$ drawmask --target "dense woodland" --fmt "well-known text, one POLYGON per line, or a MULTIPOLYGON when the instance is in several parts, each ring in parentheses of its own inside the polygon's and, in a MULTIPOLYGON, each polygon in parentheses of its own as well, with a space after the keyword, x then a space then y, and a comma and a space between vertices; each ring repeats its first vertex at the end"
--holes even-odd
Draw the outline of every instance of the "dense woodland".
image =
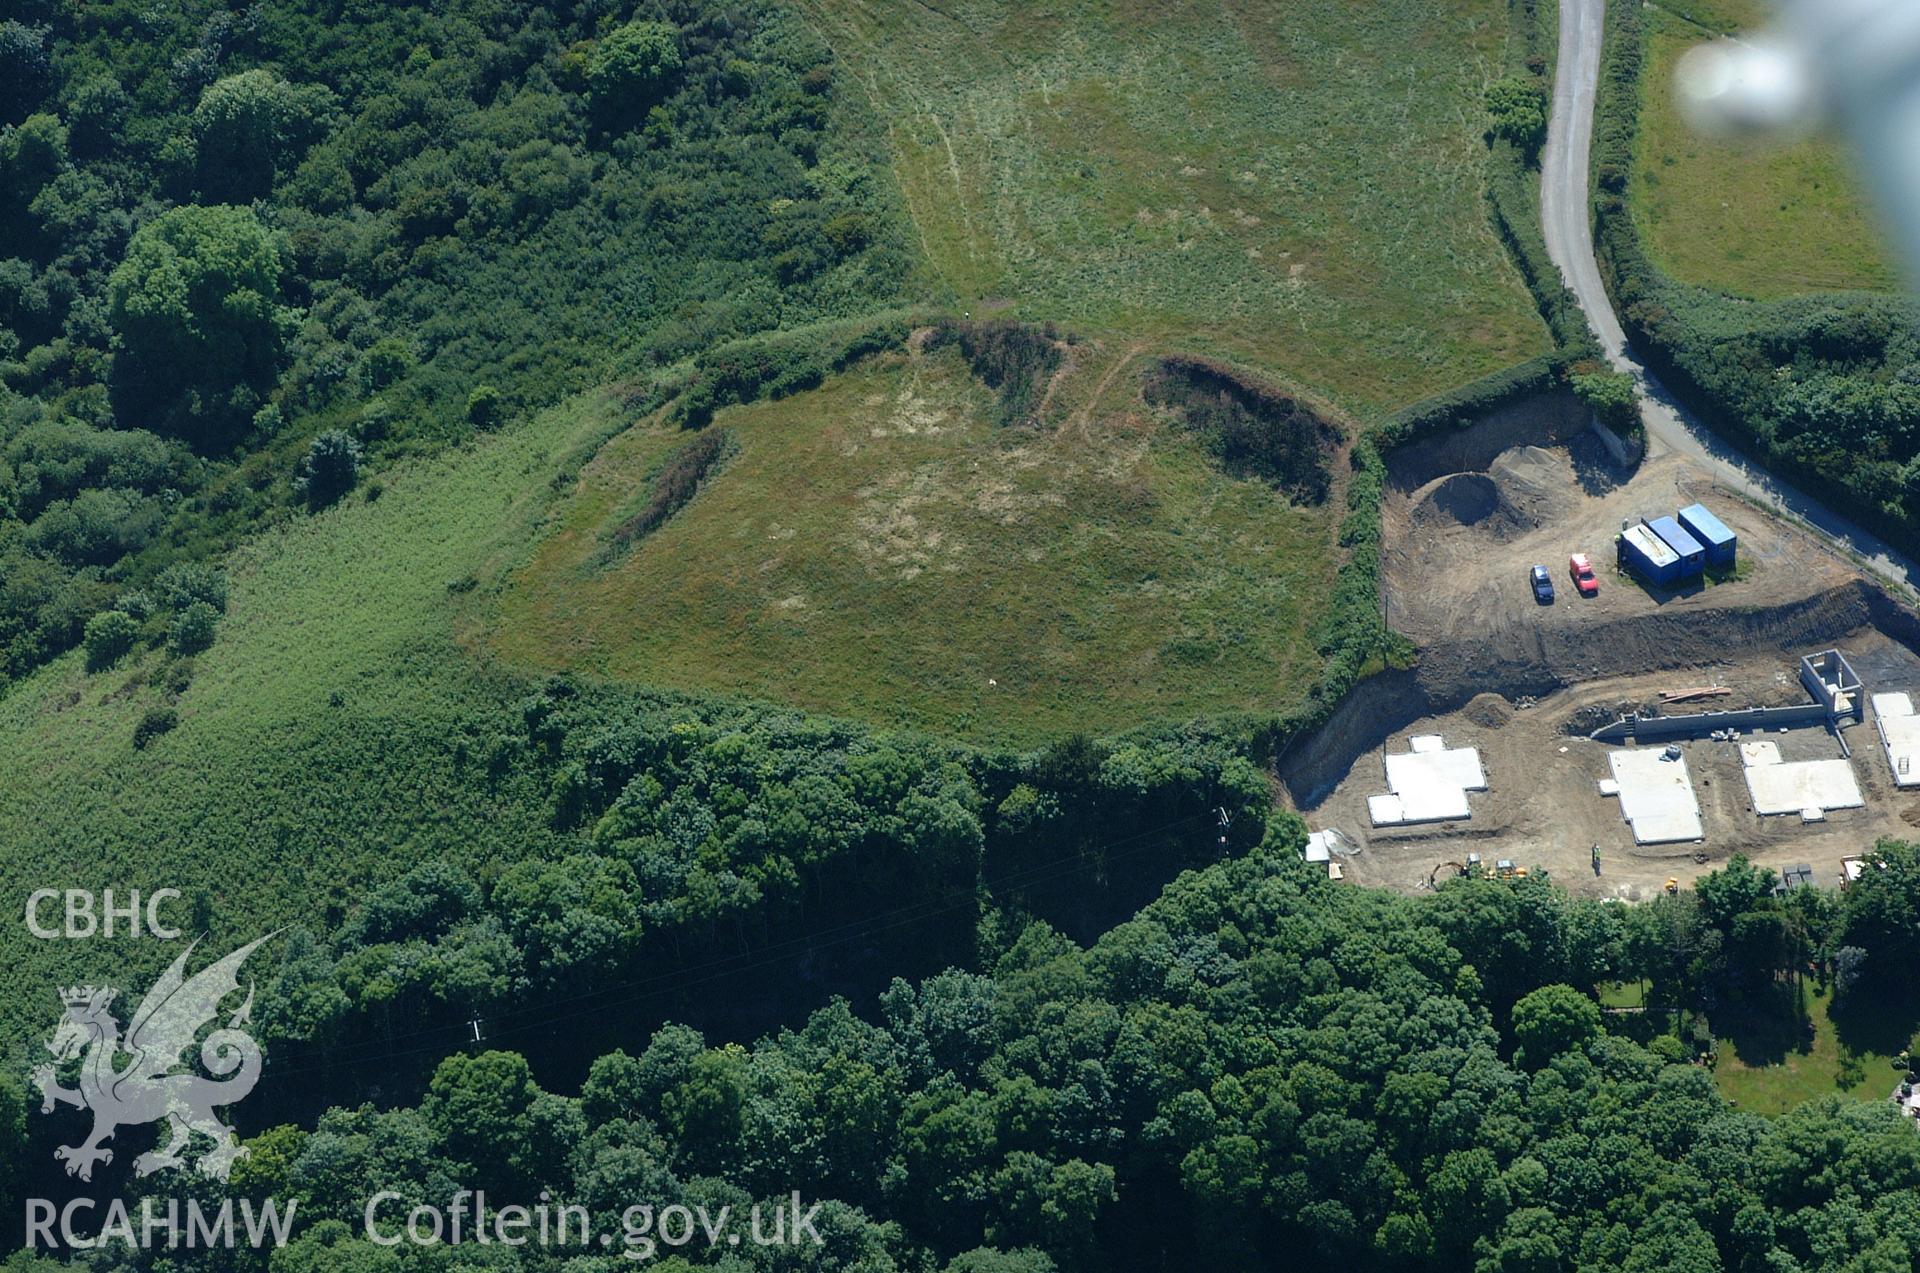
POLYGON ((859 977, 858 969, 972 966, 1008 931, 1036 914, 1076 933, 1094 933, 1131 913, 1177 870, 1257 843, 1268 794, 1263 776, 1231 745, 1196 734, 1172 734, 1114 745, 1074 737, 1026 756, 998 756, 767 710, 691 712, 683 705, 611 706, 558 680, 521 703, 516 731, 474 741, 476 770, 542 775, 557 848, 552 858, 486 864, 473 874, 445 861, 424 861, 362 903, 292 936, 260 1016, 288 1064, 316 1076, 305 1093, 361 1090, 360 1063, 406 1036, 417 1069, 458 1043, 476 1014, 565 1069, 608 1023, 574 1012, 564 1029, 549 1029, 550 1001, 618 1002, 652 1018, 706 999, 739 1000, 736 1019, 753 1020, 768 998, 859 977), (804 960, 808 968, 790 988, 783 968, 804 960))
MULTIPOLYGON (((586 1206, 609 1232, 631 1200, 740 1208, 798 1190, 823 1206, 819 1250, 731 1252, 726 1267, 999 1270, 1301 1266, 1679 1270, 1906 1269, 1920 1252, 1920 1138, 1890 1105, 1819 1100, 1776 1120, 1733 1112, 1695 1059, 1696 1042, 1636 1018, 1605 1018, 1585 988, 1609 976, 1650 977, 1655 1005, 1697 1006, 1704 997, 1773 994, 1816 965, 1837 975, 1842 999, 1884 991, 1920 953, 1920 852, 1895 844, 1842 902, 1811 888, 1776 897, 1771 876, 1738 859, 1687 893, 1634 907, 1569 899, 1547 881, 1457 880, 1425 900, 1333 886, 1298 861, 1301 824, 1279 814, 1263 843, 1239 858, 1187 874, 1138 914, 1083 948, 1040 921, 1023 927, 973 972, 950 970, 852 1004, 840 999, 749 1045, 713 1040, 678 1024, 597 1058, 579 1086, 554 1090, 518 1052, 476 1047, 439 1061, 416 1104, 340 1106, 310 1125, 264 1129, 230 1185, 236 1193, 295 1197, 319 1222, 272 1260, 272 1270, 448 1268, 614 1269, 621 1260, 588 1251, 379 1251, 358 1235, 365 1182, 377 1179, 409 1199, 445 1199, 457 1182, 503 1198, 550 1194, 586 1206)), ((461 880, 423 871, 367 904, 342 939, 437 942, 491 910, 513 927, 516 887, 499 886, 489 907, 461 880)), ((95 1268, 162 1267, 101 1258, 95 1268)), ((261 1268, 251 1254, 218 1267, 261 1268)))
POLYGON ((842 93, 829 50, 786 10, 761 2, 531 7, 477 0, 444 6, 210 3, 73 5, 25 0, 0 25, 0 678, 15 678, 78 641, 95 613, 133 610, 168 566, 204 560, 246 533, 342 496, 363 469, 465 439, 620 370, 645 381, 728 339, 874 309, 912 294, 901 220, 856 93, 842 93))

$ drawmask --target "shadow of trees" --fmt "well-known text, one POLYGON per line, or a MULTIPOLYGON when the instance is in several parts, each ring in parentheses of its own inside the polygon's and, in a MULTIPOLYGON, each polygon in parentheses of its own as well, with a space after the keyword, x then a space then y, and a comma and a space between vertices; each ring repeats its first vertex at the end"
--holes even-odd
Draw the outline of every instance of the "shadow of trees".
POLYGON ((1857 1053, 1871 1052, 1886 1055, 1896 1055, 1907 1049, 1920 1023, 1920 994, 1908 989, 1863 984, 1836 998, 1828 1010, 1840 1045, 1857 1053))
POLYGON ((1596 497, 1607 495, 1633 477, 1633 470, 1619 465, 1597 436, 1590 432, 1582 432, 1568 443, 1569 457, 1579 486, 1586 495, 1596 497))
POLYGON ((1815 1037, 1815 1025, 1809 1010, 1809 993, 1803 982, 1783 980, 1743 995, 1740 999, 1721 1002, 1708 1013, 1714 1036, 1731 1044, 1747 1066, 1776 1065, 1786 1060, 1789 1055, 1810 1053, 1815 1037))

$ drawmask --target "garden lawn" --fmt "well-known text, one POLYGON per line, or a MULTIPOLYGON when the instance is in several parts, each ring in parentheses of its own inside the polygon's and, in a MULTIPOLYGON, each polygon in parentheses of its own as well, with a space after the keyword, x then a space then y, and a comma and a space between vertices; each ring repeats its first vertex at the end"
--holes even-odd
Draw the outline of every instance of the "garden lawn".
POLYGON ((1855 1099, 1878 1100, 1887 1099, 1902 1075, 1890 1064, 1911 1034, 1914 1019, 1906 1013, 1863 1007, 1835 1021, 1832 992, 1806 989, 1806 1016, 1813 1024, 1811 1043, 1804 1043, 1800 1015, 1792 1012, 1753 1013, 1733 1011, 1715 1017, 1714 1028, 1719 1041, 1715 1080, 1722 1095, 1745 1111, 1776 1115, 1813 1098, 1838 1093, 1855 1099))

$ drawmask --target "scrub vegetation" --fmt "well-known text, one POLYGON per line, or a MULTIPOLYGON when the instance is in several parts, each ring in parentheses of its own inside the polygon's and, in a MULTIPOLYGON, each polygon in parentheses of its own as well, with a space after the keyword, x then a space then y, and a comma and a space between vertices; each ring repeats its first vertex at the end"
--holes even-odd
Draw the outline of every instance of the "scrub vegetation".
POLYGON ((592 7, 554 11, 457 2, 432 12, 378 4, 343 14, 317 4, 74 7, 32 0, 8 10, 0 41, 0 571, 0 686, 80 641, 87 620, 176 563, 202 561, 341 493, 340 464, 313 481, 313 444, 366 470, 454 446, 619 373, 652 378, 729 339, 878 309, 919 293, 912 242, 864 96, 841 85, 830 49, 805 23, 774 3, 666 3, 649 17, 592 7))
MULTIPOLYGON (((1907 1267, 1919 1249, 1920 1138, 1885 1104, 1815 1100, 1770 1121, 1729 1105, 1693 1045, 1711 1011, 1795 1005, 1805 975, 1837 1030, 1920 958, 1920 857, 1900 844, 1841 903, 1782 898, 1743 860, 1639 908, 1572 899, 1545 879, 1452 881, 1420 899, 1334 886, 1299 859, 1304 833, 1263 766, 1366 676, 1414 657, 1380 612, 1382 451, 1562 384, 1590 353, 1526 215, 1550 54, 1541 5, 1486 0, 1173 6, 666 1, 572 5, 69 5, 23 0, 0 35, 0 761, 31 780, 0 783, 0 890, 172 888, 209 953, 267 934, 249 1024, 268 1052, 259 1092, 232 1111, 252 1153, 195 1195, 297 1198, 303 1223, 287 1251, 95 1252, 98 1273, 612 1272, 611 1249, 375 1247, 360 1231, 370 1181, 440 1206, 459 1189, 585 1206, 612 1233, 624 1207, 816 1200, 826 1249, 667 1252, 661 1267, 1019 1273, 1284 1265, 1509 1270, 1907 1267), (1643 984, 1645 1014, 1603 1014, 1592 986, 1643 984)), ((0 928, 0 1227, 69 1187, 51 1153, 72 1125, 36 1115, 25 1084, 67 984, 108 980, 131 1002, 179 949, 161 941, 39 942, 0 928)), ((123 1127, 112 1171, 126 1173, 153 1130, 123 1127)), ((1835 1076, 1893 1049, 1850 1035, 1835 1076)))

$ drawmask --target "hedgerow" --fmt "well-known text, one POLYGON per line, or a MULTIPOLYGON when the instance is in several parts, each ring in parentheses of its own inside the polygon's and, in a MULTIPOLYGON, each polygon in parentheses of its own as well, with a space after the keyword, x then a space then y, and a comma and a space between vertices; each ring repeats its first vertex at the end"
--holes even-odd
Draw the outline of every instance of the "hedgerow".
POLYGON ((1651 262, 1625 195, 1634 157, 1644 55, 1644 16, 1635 5, 1615 5, 1608 8, 1605 55, 1597 107, 1594 148, 1596 245, 1603 273, 1624 327, 1647 364, 1688 407, 1749 454, 1908 550, 1920 549, 1920 310, 1903 298, 1856 293, 1821 294, 1763 303, 1730 297, 1668 278, 1651 262))
POLYGON ((1505 140, 1496 140, 1491 149, 1488 194, 1493 223, 1531 292, 1560 352, 1569 360, 1597 358, 1602 351, 1558 266, 1550 258, 1540 226, 1538 187, 1518 150, 1505 140))
POLYGON ((635 403, 643 411, 677 393, 667 414, 670 421, 689 428, 704 427, 721 407, 784 397, 820 385, 827 376, 877 352, 903 346, 913 326, 913 315, 903 311, 889 311, 867 318, 757 336, 724 343, 695 357, 689 372, 665 376, 635 403))
POLYGON ((995 419, 1003 426, 1033 426, 1047 387, 1062 361, 1061 336, 1051 323, 1034 326, 1009 319, 965 320, 950 318, 934 326, 927 347, 957 346, 976 376, 996 394, 995 419))
POLYGON ((1557 354, 1538 357, 1401 409, 1374 427, 1369 435, 1374 444, 1383 452, 1446 430, 1466 427, 1489 412, 1560 387, 1564 371, 1563 357, 1557 354))
MULTIPOLYGON (((1549 257, 1540 222, 1540 193, 1535 171, 1539 146, 1527 146, 1496 131, 1490 136, 1487 193, 1493 224, 1530 291, 1558 349, 1568 362, 1600 357, 1600 348, 1560 269, 1549 257)), ((1530 83, 1539 102, 1550 102, 1552 86, 1546 55, 1557 35, 1534 0, 1516 0, 1510 10, 1515 61, 1508 79, 1530 83)))

